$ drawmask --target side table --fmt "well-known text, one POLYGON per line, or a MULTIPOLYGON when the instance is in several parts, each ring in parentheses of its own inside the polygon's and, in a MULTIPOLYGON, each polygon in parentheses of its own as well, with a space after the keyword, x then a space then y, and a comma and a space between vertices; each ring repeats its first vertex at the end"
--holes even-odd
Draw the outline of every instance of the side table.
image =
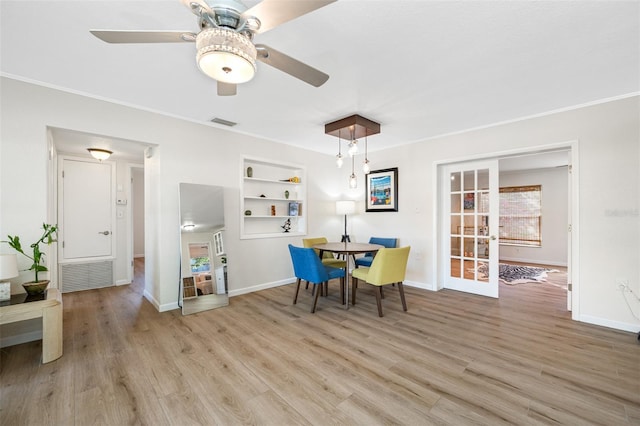
POLYGON ((55 288, 49 288, 42 300, 29 301, 27 297, 22 303, 3 305, 0 306, 0 324, 7 324, 37 318, 42 318, 42 328, 43 332, 42 345, 42 363, 47 363, 55 360, 61 357, 63 352, 63 342, 62 335, 63 331, 62 310, 62 298, 60 292, 55 288))

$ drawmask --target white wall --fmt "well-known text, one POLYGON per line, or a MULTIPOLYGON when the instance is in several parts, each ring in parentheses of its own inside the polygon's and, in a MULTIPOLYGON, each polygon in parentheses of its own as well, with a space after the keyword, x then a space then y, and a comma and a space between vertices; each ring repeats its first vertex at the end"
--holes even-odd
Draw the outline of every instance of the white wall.
POLYGON ((144 243, 144 169, 142 168, 132 168, 132 174, 131 197, 131 202, 133 226, 133 257, 144 257, 145 248, 144 243))
POLYGON ((568 256, 568 206, 570 202, 568 192, 568 167, 508 172, 500 172, 499 181, 500 187, 541 185, 541 204, 542 210, 541 233, 542 247, 532 247, 500 245, 500 260, 505 260, 562 266, 567 266, 568 256))
MULTIPOLYGON (((292 271, 286 248, 287 243, 302 244, 299 237, 239 240, 239 189, 242 155, 272 159, 292 159, 307 166, 308 184, 308 236, 323 235, 335 240, 342 234, 343 218, 336 216, 334 199, 356 197, 361 202, 364 198, 362 175, 359 190, 349 192, 346 188, 348 170, 336 170, 333 157, 215 128, 8 79, 2 78, 2 126, 0 154, 0 235, 17 232, 31 239, 38 232, 30 230, 47 219, 47 125, 158 145, 151 158, 145 159, 146 253, 146 274, 145 295, 160 310, 177 308, 179 273, 178 182, 225 185, 226 249, 229 259, 230 295, 290 282, 292 271), (11 184, 9 177, 24 176, 19 186, 11 184), (244 259, 251 261, 251 268, 247 268, 244 259)), ((640 158, 638 96, 580 109, 406 145, 369 154, 373 170, 399 166, 399 213, 362 213, 350 218, 350 233, 356 241, 366 241, 372 234, 398 236, 400 244, 413 246, 406 279, 410 284, 435 289, 436 255, 433 251, 436 228, 434 224, 436 200, 434 167, 439 162, 577 140, 579 148, 579 258, 575 265, 578 273, 576 310, 578 319, 618 328, 640 330, 640 323, 632 315, 614 286, 613 277, 626 277, 636 293, 640 293, 640 279, 637 265, 640 258, 639 174, 640 158)), ((323 132, 321 122, 309 132, 323 132)), ((640 316, 640 306, 635 305, 636 315, 640 316)), ((371 138, 369 145, 375 147, 375 138, 371 138)))

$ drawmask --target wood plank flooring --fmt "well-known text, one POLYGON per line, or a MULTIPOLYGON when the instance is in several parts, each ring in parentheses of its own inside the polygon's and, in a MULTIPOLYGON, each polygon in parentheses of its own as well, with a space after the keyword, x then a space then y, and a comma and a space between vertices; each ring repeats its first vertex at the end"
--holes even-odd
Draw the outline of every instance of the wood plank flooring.
POLYGON ((378 318, 374 294, 367 286, 360 286, 357 305, 346 312, 339 303, 338 282, 330 283, 330 295, 319 300, 316 314, 310 314, 311 291, 302 289, 297 305, 292 305, 293 284, 232 298, 228 307, 183 317, 178 310, 159 314, 142 296, 142 285, 139 279, 131 285, 64 294, 64 356, 57 361, 40 365, 41 341, 3 348, 0 357, 0 425, 342 425, 591 424, 615 425, 640 424, 640 345, 633 334, 571 321, 562 288, 551 284, 501 285, 499 300, 450 291, 430 292, 405 286, 409 312, 403 312, 396 288, 385 288, 384 317, 378 318))

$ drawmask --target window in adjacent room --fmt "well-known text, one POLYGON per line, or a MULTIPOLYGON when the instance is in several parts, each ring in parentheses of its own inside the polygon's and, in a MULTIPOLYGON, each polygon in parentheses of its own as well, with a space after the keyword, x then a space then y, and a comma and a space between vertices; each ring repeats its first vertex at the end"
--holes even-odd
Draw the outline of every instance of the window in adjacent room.
POLYGON ((530 186, 517 186, 500 188, 499 193, 500 198, 499 217, 499 236, 501 244, 541 247, 541 185, 532 185, 530 186))

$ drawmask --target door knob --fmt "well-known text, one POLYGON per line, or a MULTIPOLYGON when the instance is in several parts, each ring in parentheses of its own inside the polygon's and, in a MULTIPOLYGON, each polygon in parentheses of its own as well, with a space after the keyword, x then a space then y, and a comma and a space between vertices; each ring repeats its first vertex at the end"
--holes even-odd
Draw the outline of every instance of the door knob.
POLYGON ((102 234, 106 236, 110 234, 110 231, 106 230, 108 231, 99 232, 97 233, 102 234))

